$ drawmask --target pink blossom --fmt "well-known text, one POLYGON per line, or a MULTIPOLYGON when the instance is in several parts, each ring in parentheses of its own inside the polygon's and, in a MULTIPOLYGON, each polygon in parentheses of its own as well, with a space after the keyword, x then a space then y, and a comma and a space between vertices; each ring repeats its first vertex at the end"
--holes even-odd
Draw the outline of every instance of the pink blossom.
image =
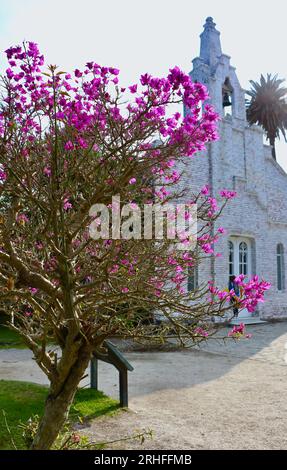
POLYGON ((119 269, 119 265, 115 264, 116 265, 113 265, 109 272, 112 274, 113 274, 117 273, 119 269))
POLYGON ((207 185, 203 187, 201 191, 201 194, 204 195, 209 195, 209 186, 207 185))
POLYGON ((74 149, 74 145, 71 141, 67 141, 64 146, 65 150, 68 150, 69 151, 74 149))
POLYGON ((64 198, 63 208, 66 212, 67 211, 73 208, 73 206, 67 197, 65 200, 64 198))
POLYGON ((135 84, 136 85, 129 86, 129 89, 132 94, 136 93, 137 91, 137 85, 135 84))
POLYGON ((72 436, 72 442, 75 443, 79 443, 81 440, 80 435, 79 435, 75 433, 73 433, 72 436))
POLYGON ((119 71, 120 73, 119 69, 112 67, 111 68, 110 66, 109 71, 112 75, 119 75, 119 71))
POLYGON ((6 172, 4 171, 0 168, 0 182, 4 182, 6 180, 7 176, 6 172))
POLYGON ((37 249, 38 250, 42 250, 44 247, 43 243, 38 241, 35 243, 36 250, 37 249))
POLYGON ((214 251, 210 243, 206 243, 201 246, 201 247, 206 254, 210 254, 214 252, 214 251))
POLYGON ((146 73, 147 74, 145 74, 140 77, 140 81, 143 86, 145 86, 149 84, 152 77, 150 76, 152 75, 150 75, 146 73))
POLYGON ((234 326, 231 331, 228 332, 228 337, 231 337, 235 339, 239 339, 243 337, 247 338, 245 339, 250 339, 252 336, 252 334, 245 334, 245 326, 242 322, 239 326, 234 326))
POLYGON ((221 191, 220 192, 220 196, 226 199, 231 199, 235 197, 236 197, 237 193, 235 191, 223 190, 221 191))
POLYGON ((35 295, 38 291, 38 289, 37 288, 29 287, 29 289, 32 295, 35 295))
POLYGON ((83 74, 81 73, 79 69, 75 69, 74 73, 76 78, 78 78, 82 77, 83 74))
POLYGON ((43 171, 44 175, 48 177, 52 176, 51 175, 51 169, 49 167, 45 167, 43 171))
POLYGON ((77 140, 78 144, 81 148, 87 148, 88 146, 88 145, 85 139, 81 137, 80 136, 77 140))
POLYGON ((14 76, 14 72, 9 68, 7 69, 6 70, 6 74, 8 78, 8 79, 12 79, 14 76))
POLYGON ((24 316, 29 317, 31 317, 33 314, 31 310, 27 310, 25 311, 24 312, 24 316))
POLYGON ((207 331, 200 327, 196 327, 198 328, 195 328, 194 333, 199 336, 201 336, 206 338, 210 335, 209 334, 207 331))
POLYGON ((29 222, 29 218, 26 216, 28 215, 26 215, 22 213, 23 214, 18 214, 16 218, 16 221, 22 225, 24 225, 29 222))

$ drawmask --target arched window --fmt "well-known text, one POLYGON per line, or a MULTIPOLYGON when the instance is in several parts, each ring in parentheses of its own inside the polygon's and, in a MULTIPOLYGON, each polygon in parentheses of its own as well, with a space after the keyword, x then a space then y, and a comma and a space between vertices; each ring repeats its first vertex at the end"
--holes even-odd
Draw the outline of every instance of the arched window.
POLYGON ((246 242, 241 242, 239 245, 239 274, 242 274, 247 275, 248 271, 248 247, 246 242))
POLYGON ((188 269, 187 288, 188 292, 192 292, 196 290, 198 287, 198 267, 196 266, 189 266, 188 269))
POLYGON ((278 243, 280 244, 277 244, 277 288, 280 292, 281 291, 285 289, 285 276, 284 269, 285 271, 284 262, 284 248, 282 243, 278 243))
POLYGON ((232 241, 230 241, 228 242, 229 258, 229 276, 234 275, 234 245, 232 241))

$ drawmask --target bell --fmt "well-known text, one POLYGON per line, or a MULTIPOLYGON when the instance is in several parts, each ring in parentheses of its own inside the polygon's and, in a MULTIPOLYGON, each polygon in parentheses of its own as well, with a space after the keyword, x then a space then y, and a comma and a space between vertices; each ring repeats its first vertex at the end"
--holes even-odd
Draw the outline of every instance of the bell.
POLYGON ((223 96, 223 107, 227 107, 232 106, 232 104, 230 100, 230 96, 226 91, 223 96))

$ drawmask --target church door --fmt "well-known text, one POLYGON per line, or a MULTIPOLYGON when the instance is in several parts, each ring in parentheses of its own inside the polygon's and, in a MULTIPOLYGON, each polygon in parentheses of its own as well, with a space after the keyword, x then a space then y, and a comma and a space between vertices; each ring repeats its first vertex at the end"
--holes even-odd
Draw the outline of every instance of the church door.
MULTIPOLYGON (((229 276, 233 275, 237 276, 243 273, 248 279, 251 275, 251 243, 249 239, 244 237, 230 237, 228 242, 229 258, 229 276)), ((246 308, 240 311, 238 318, 243 319, 247 317, 250 318, 250 314, 246 308)))

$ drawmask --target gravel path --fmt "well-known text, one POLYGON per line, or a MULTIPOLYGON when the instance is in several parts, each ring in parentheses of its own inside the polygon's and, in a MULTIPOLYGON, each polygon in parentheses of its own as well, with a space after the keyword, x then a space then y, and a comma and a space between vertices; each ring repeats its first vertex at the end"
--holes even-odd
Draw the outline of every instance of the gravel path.
MULTIPOLYGON (((92 436, 96 440, 113 440, 133 433, 137 430, 152 429, 155 437, 141 445, 136 441, 125 443, 125 448, 156 449, 287 449, 287 323, 251 325, 247 330, 253 334, 252 340, 230 341, 225 345, 212 340, 198 350, 167 352, 135 352, 125 354, 136 370, 129 375, 130 410, 111 417, 104 417, 93 421, 83 429, 84 433, 92 436)), ((33 381, 39 383, 47 383, 44 375, 38 369, 27 350, 1 350, 0 355, 0 378, 33 381)), ((106 393, 112 396, 117 396, 118 388, 118 379, 116 371, 110 365, 100 363, 99 386, 106 393)))

